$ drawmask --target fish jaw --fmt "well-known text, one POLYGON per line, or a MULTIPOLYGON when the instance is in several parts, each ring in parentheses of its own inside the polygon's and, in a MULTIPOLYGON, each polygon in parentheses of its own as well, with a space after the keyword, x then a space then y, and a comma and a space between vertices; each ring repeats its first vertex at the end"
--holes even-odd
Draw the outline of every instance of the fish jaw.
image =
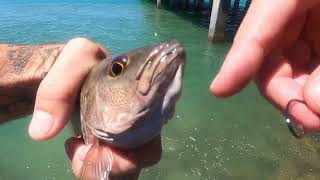
POLYGON ((164 116, 164 120, 163 124, 167 123, 168 120, 171 119, 174 114, 175 110, 175 105, 178 100, 180 97, 181 96, 182 82, 184 71, 184 62, 178 66, 178 69, 175 76, 168 89, 164 97, 164 99, 162 105, 162 115, 164 116))

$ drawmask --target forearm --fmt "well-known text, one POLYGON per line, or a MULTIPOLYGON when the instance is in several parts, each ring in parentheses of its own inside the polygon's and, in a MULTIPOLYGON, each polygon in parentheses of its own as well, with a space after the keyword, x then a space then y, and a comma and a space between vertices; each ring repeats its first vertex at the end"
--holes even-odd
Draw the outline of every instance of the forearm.
POLYGON ((37 89, 41 81, 48 72, 58 56, 64 45, 41 45, 35 46, 13 45, 4 45, 0 45, 0 123, 10 119, 17 118, 31 113, 32 112, 37 89))

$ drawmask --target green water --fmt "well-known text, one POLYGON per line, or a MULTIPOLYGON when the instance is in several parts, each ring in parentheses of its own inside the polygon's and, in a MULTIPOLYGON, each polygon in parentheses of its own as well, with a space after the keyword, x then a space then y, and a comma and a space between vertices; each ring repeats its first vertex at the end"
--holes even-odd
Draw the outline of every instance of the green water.
MULTIPOLYGON (((227 179, 316 179, 320 179, 319 146, 316 139, 297 140, 291 137, 284 123, 281 114, 267 103, 259 94, 252 84, 240 94, 224 100, 217 99, 211 96, 208 90, 211 81, 222 63, 230 43, 212 44, 207 41, 207 29, 204 22, 165 10, 157 10, 154 4, 138 0, 130 0, 123 2, 114 0, 102 1, 80 1, 70 0, 38 1, 34 0, 22 1, 1 0, 0 5, 0 43, 59 43, 78 36, 87 37, 106 46, 115 54, 137 47, 158 42, 162 40, 174 38, 178 40, 185 46, 187 53, 187 63, 183 85, 183 95, 177 106, 175 116, 164 129, 162 139, 164 152, 161 162, 153 167, 144 170, 141 174, 140 179, 145 180, 169 180, 182 179, 186 180, 227 179)), ((29 139, 26 130, 31 117, 26 117, 0 126, 0 180, 61 180, 74 179, 67 157, 64 152, 64 141, 72 135, 67 128, 56 138, 48 142, 35 142, 29 139)))

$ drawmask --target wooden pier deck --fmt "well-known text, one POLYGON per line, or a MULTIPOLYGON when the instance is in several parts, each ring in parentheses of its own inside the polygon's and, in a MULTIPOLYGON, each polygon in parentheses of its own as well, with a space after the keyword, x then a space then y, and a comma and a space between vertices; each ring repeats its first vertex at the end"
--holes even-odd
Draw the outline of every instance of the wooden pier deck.
POLYGON ((210 15, 210 24, 208 28, 208 39, 213 42, 225 40, 226 25, 228 21, 228 23, 235 21, 232 19, 238 19, 234 22, 237 22, 234 29, 236 29, 240 23, 237 21, 241 21, 243 17, 251 2, 251 0, 152 0, 157 3, 157 8, 161 8, 165 6, 170 8, 177 4, 180 9, 187 10, 191 8, 200 11, 204 9, 208 9, 212 13, 207 14, 210 15))

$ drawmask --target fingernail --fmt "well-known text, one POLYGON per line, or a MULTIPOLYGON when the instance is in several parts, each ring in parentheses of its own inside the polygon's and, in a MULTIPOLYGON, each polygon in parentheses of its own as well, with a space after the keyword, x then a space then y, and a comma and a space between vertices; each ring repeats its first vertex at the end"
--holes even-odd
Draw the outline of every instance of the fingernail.
POLYGON ((41 138, 49 133, 52 128, 54 122, 53 120, 53 116, 49 113, 40 110, 36 110, 33 115, 30 125, 29 130, 30 135, 35 138, 41 138))

